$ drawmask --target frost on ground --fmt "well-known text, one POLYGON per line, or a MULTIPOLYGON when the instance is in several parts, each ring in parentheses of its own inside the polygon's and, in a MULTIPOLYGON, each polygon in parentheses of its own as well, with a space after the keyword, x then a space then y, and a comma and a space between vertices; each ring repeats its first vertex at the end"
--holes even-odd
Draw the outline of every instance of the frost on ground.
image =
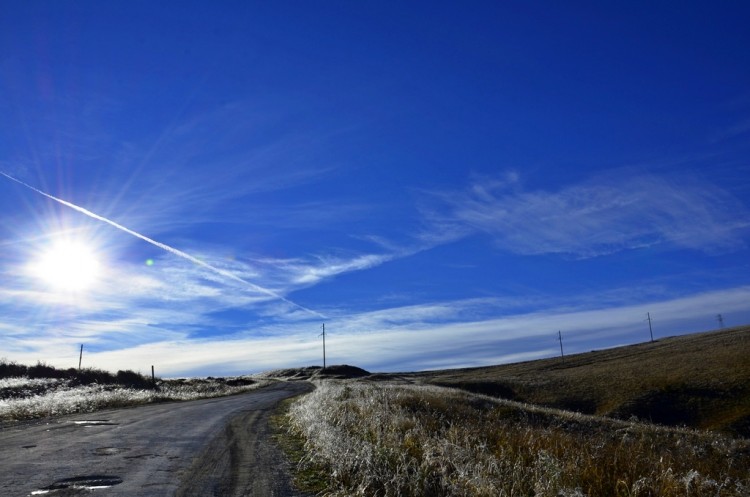
POLYGON ((93 412, 101 409, 123 407, 172 400, 189 400, 237 394, 270 384, 268 380, 255 381, 245 377, 229 379, 212 379, 160 380, 155 388, 132 388, 111 384, 99 384, 77 385, 75 381, 66 379, 16 377, 0 379, 0 421, 11 421, 69 414, 93 412))
POLYGON ((750 495, 750 441, 685 430, 666 429, 644 424, 620 422, 515 403, 438 387, 360 382, 322 381, 314 392, 294 402, 288 414, 289 429, 305 438, 307 455, 300 465, 327 467, 335 486, 327 496, 507 496, 532 495, 540 497, 685 496, 740 497, 750 495))

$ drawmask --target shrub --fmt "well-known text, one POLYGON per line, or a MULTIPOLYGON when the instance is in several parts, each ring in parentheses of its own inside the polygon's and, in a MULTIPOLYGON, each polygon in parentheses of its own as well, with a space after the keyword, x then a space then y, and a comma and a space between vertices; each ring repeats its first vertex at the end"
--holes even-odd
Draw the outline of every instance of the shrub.
POLYGON ((117 372, 116 381, 118 384, 128 388, 145 389, 149 389, 155 386, 151 379, 146 377, 131 370, 121 370, 117 372))
POLYGON ((14 362, 8 362, 4 359, 0 361, 0 379, 7 378, 26 376, 28 368, 24 365, 20 365, 14 362))
POLYGON ((35 366, 29 367, 27 371, 27 375, 31 378, 63 378, 66 376, 64 371, 58 370, 52 366, 45 364, 40 361, 35 366))
POLYGON ((84 368, 80 370, 70 369, 68 370, 69 374, 68 378, 72 379, 74 385, 87 385, 100 384, 115 383, 115 377, 110 373, 106 371, 92 368, 84 368))

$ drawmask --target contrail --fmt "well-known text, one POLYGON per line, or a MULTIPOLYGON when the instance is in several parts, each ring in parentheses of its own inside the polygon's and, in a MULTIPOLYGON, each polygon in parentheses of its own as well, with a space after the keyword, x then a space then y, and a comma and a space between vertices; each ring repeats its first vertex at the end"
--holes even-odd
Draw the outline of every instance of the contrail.
POLYGON ((168 252, 185 259, 199 266, 209 270, 226 278, 231 279, 246 285, 257 292, 262 293, 291 305, 315 316, 323 319, 325 316, 313 310, 296 303, 273 291, 243 279, 232 273, 213 266, 189 254, 165 244, 152 239, 91 211, 49 194, 36 188, 13 177, 4 172, 0 171, 1 175, 33 191, 83 214, 94 219, 104 222, 122 231, 149 243, 168 252))

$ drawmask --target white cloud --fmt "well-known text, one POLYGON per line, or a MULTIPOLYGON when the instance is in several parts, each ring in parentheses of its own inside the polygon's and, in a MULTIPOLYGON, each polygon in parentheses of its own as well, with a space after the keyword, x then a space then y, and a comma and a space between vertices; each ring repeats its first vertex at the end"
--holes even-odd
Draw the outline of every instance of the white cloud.
MULTIPOLYGON (((452 367, 481 366, 557 355, 557 331, 562 330, 567 354, 615 345, 647 341, 649 337, 646 313, 651 312, 656 338, 682 333, 706 330, 716 326, 715 315, 721 311, 728 323, 746 322, 750 315, 747 306, 750 296, 750 286, 700 293, 648 303, 624 303, 597 307, 591 299, 581 298, 589 304, 580 308, 551 306, 524 313, 504 313, 504 303, 490 300, 467 300, 402 307, 342 316, 327 323, 327 351, 329 364, 354 364, 375 371, 408 371, 452 367), (496 311, 486 316, 486 307, 498 306, 496 311)), ((322 351, 319 324, 308 321, 270 325, 247 331, 229 339, 191 339, 185 334, 156 329, 157 339, 144 343, 134 343, 112 350, 87 353, 87 364, 108 369, 132 369, 148 371, 153 363, 161 375, 202 375, 235 374, 322 363, 322 351)), ((40 359, 67 367, 78 359, 75 339, 57 336, 51 342, 44 337, 33 343, 33 349, 16 355, 12 359, 33 361, 40 359)))
POLYGON ((269 259, 249 261, 211 255, 211 249, 195 250, 196 256, 223 272, 210 271, 167 253, 156 257, 151 265, 112 262, 105 267, 99 284, 90 292, 67 294, 46 289, 27 279, 23 280, 6 273, 6 285, 0 289, 0 310, 7 309, 2 335, 9 338, 4 349, 11 354, 33 352, 34 360, 57 355, 56 349, 74 350, 81 342, 100 350, 113 350, 172 339, 189 340, 210 334, 219 339, 237 334, 251 322, 259 324, 252 333, 278 336, 289 332, 285 325, 310 322, 313 317, 309 312, 255 291, 239 280, 254 280, 282 295, 345 272, 367 269, 391 259, 393 255, 356 255, 351 259, 335 257, 319 257, 305 261, 301 259, 269 259), (223 273, 235 275, 232 279, 224 278, 223 273), (230 318, 222 318, 224 311, 230 318))
POLYGON ((334 258, 327 257, 318 259, 318 265, 306 264, 297 264, 288 267, 297 275, 291 280, 296 284, 314 284, 320 281, 343 273, 368 269, 378 266, 395 258, 397 256, 390 254, 367 254, 356 256, 350 259, 334 258))
POLYGON ((744 246, 744 233, 750 224, 747 208, 737 199, 719 187, 690 178, 647 175, 627 175, 621 171, 554 191, 524 190, 517 177, 507 177, 501 180, 487 179, 475 182, 464 192, 441 195, 442 212, 431 216, 433 236, 449 232, 448 239, 462 236, 468 230, 490 234, 499 247, 511 252, 528 255, 557 253, 586 258, 625 250, 662 244, 669 246, 711 252, 731 250, 744 246))
POLYGON ((312 286, 341 274, 371 269, 394 260, 411 256, 426 248, 413 249, 397 247, 391 244, 388 252, 374 254, 370 253, 357 253, 345 255, 320 255, 316 256, 280 259, 260 258, 252 261, 263 266, 263 278, 290 292, 300 288, 304 288, 312 286))
MULTIPOLYGON (((187 251, 223 273, 212 272, 166 252, 157 257, 153 266, 125 264, 110 266, 103 283, 89 298, 67 303, 60 296, 9 278, 0 290, 0 312, 12 308, 0 328, 10 359, 31 362, 42 360, 68 367, 77 360, 78 344, 87 343, 87 364, 109 369, 147 369, 154 363, 162 374, 228 374, 319 362, 318 319, 245 285, 239 280, 252 281, 283 296, 348 272, 366 270, 479 230, 488 233, 506 250, 527 254, 566 253, 584 257, 655 243, 705 250, 728 250, 744 243, 739 233, 747 224, 743 205, 721 189, 689 180, 649 176, 591 181, 552 192, 524 190, 516 173, 497 180, 478 180, 465 192, 442 196, 445 213, 433 219, 432 234, 421 238, 421 248, 402 248, 371 236, 381 253, 354 253, 274 259, 270 258, 242 259, 216 256, 223 250, 204 246, 187 251), (233 314, 248 312, 246 322, 233 314), (222 312, 234 315, 224 321, 222 312)), ((471 299, 387 308, 366 312, 330 308, 330 361, 356 364, 375 370, 419 369, 483 365, 555 354, 555 332, 561 328, 571 344, 628 343, 644 337, 646 311, 652 313, 657 333, 691 330, 700 319, 709 328, 717 311, 728 318, 745 310, 750 290, 743 288, 669 299, 646 306, 631 290, 592 296, 575 296, 546 303, 543 296, 515 299, 471 299)), ((658 301, 658 295, 651 294, 647 300, 658 301)))

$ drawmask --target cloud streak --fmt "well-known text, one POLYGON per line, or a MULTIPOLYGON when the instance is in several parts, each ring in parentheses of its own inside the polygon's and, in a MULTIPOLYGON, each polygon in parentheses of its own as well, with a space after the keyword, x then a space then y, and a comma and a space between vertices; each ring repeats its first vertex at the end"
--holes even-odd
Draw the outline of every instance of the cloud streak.
POLYGON ((255 291, 284 302, 311 315, 320 318, 325 318, 322 314, 296 303, 273 291, 243 279, 232 273, 216 267, 205 262, 187 253, 163 243, 159 242, 84 208, 44 192, 5 173, 0 170, 1 175, 39 194, 96 220, 103 222, 172 254, 182 258, 194 264, 226 278, 230 279, 243 284, 255 291))
MULTIPOLYGON (((480 299, 440 302, 343 315, 327 324, 327 354, 330 362, 356 364, 372 371, 407 371, 444 368, 482 366, 558 355, 557 330, 562 330, 567 350, 571 353, 612 346, 647 341, 649 337, 646 312, 652 313, 656 338, 715 327, 715 312, 721 311, 729 324, 747 321, 748 313, 746 303, 750 297, 750 287, 744 286, 693 294, 646 303, 624 302, 614 305, 592 302, 576 308, 551 305, 526 312, 503 314, 501 305, 493 315, 483 315, 492 302, 480 299), (697 322, 706 323, 701 329, 686 329, 697 322)), ((321 342, 317 337, 319 329, 306 323, 273 324, 274 331, 262 328, 224 339, 194 339, 183 333, 156 329, 154 339, 139 343, 129 340, 126 347, 89 352, 88 364, 99 367, 146 370, 154 363, 162 375, 238 374, 284 367, 318 364, 322 358, 321 342)), ((77 360, 75 342, 82 336, 97 337, 97 328, 106 329, 106 323, 87 322, 76 337, 58 335, 38 337, 28 345, 34 349, 17 355, 23 360, 33 361, 41 358, 62 366, 77 360), (68 350, 67 355, 60 355, 60 350, 68 350)), ((125 332, 135 324, 147 332, 145 324, 122 321, 112 324, 114 330, 125 332)))
POLYGON ((663 245, 712 253, 735 250, 744 246, 743 231, 750 225, 748 212, 741 202, 721 188, 692 179, 650 175, 619 175, 615 173, 563 188, 557 191, 525 190, 517 177, 476 182, 466 191, 440 195, 441 207, 430 215, 433 231, 446 234, 445 239, 460 237, 472 232, 488 233, 500 248, 523 255, 568 254, 580 258, 596 257, 624 250, 663 245))
POLYGON ((344 273, 369 269, 380 265, 398 257, 396 254, 368 254, 349 259, 321 259, 321 264, 317 265, 298 264, 292 265, 292 270, 296 275, 293 281, 298 284, 310 285, 335 276, 344 273))

